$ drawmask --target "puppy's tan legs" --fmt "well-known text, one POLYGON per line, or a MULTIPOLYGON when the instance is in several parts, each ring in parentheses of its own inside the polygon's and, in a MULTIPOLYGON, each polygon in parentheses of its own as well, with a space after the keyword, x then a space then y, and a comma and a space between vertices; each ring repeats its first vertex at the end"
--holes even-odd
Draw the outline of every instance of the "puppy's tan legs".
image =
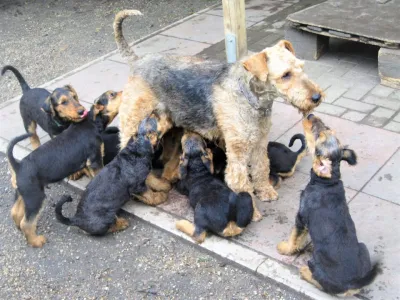
POLYGON ((322 288, 320 284, 312 277, 312 273, 309 268, 308 266, 303 266, 301 267, 300 268, 300 277, 305 280, 317 287, 318 289, 322 290, 322 288))
POLYGON ((270 164, 267 151, 268 141, 266 137, 264 137, 257 146, 253 147, 252 153, 250 157, 251 161, 251 166, 250 170, 252 177, 255 191, 258 197, 262 201, 278 200, 278 194, 269 182, 270 164))
POLYGON ((13 206, 11 210, 11 215, 17 228, 20 229, 21 222, 25 214, 25 207, 24 202, 21 195, 18 195, 18 197, 13 206))
POLYGON ((46 242, 46 238, 42 235, 38 235, 36 234, 37 222, 40 215, 40 211, 36 216, 32 216, 31 220, 27 220, 26 215, 23 218, 20 224, 21 231, 23 232, 27 240, 28 244, 32 246, 33 247, 37 247, 41 248, 46 242))
POLYGON ((302 231, 295 226, 292 231, 288 241, 283 241, 278 244, 277 249, 280 254, 285 255, 292 255, 302 250, 305 246, 307 240, 308 230, 304 228, 302 231))
POLYGON ((32 134, 32 136, 30 138, 31 143, 33 150, 37 149, 41 144, 38 136, 36 132, 37 125, 36 122, 32 121, 28 127, 28 132, 32 134))
POLYGON ((181 220, 176 222, 176 227, 177 229, 191 237, 195 242, 199 244, 203 242, 205 242, 204 241, 206 237, 206 231, 201 232, 199 235, 195 235, 195 225, 192 223, 186 220, 181 220))
POLYGON ((112 233, 124 230, 125 229, 129 226, 129 223, 127 219, 120 217, 116 217, 115 223, 110 227, 108 231, 111 233, 112 233))

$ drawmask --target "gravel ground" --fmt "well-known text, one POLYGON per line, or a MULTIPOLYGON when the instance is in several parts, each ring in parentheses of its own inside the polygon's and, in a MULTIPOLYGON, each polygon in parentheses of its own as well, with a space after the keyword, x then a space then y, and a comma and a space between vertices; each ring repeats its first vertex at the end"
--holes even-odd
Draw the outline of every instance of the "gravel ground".
POLYGON ((283 287, 279 287, 275 283, 264 280, 235 267, 225 260, 214 258, 195 247, 128 215, 130 226, 126 231, 100 238, 88 236, 76 228, 70 228, 57 222, 54 215, 54 204, 64 192, 71 194, 75 200, 68 208, 66 214, 74 214, 78 193, 63 184, 53 184, 46 192, 48 200, 39 223, 38 231, 47 237, 48 241, 42 249, 35 249, 28 247, 22 235, 15 227, 9 215, 14 198, 9 178, 5 156, 0 153, 0 192, 2 196, 0 203, 0 213, 3 217, 0 222, 0 299, 183 299, 308 299, 283 287))
MULTIPOLYGON (((139 9, 145 16, 141 18, 129 18, 124 23, 124 33, 129 41, 142 37, 220 1, 216 0, 87 0, 48 0, 34 1, 12 0, 0 0, 0 66, 11 64, 18 68, 31 86, 37 86, 57 77, 115 49, 116 45, 113 36, 112 22, 116 13, 123 9, 139 9)), ((9 75, 0 79, 0 103, 5 101, 21 93, 20 86, 13 75, 9 75)))

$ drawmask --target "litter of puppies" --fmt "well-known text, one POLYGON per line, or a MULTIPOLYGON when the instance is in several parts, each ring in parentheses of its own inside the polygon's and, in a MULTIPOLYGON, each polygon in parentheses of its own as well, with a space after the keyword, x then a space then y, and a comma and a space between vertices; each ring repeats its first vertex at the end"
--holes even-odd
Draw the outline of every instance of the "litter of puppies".
POLYGON ((135 199, 149 205, 157 205, 167 201, 169 192, 173 187, 186 196, 194 212, 194 221, 178 220, 175 227, 190 236, 197 243, 203 243, 208 233, 229 237, 241 235, 252 221, 258 221, 263 217, 257 206, 257 201, 278 200, 277 190, 283 178, 293 176, 300 161, 309 152, 312 157, 310 180, 300 197, 300 205, 293 229, 287 241, 280 242, 277 246, 278 253, 285 255, 296 255, 305 247, 309 233, 314 248, 312 258, 307 265, 300 268, 301 277, 318 288, 332 294, 353 295, 372 282, 380 269, 380 262, 372 262, 367 247, 358 241, 355 226, 348 209, 340 173, 341 160, 356 166, 357 158, 355 151, 341 145, 334 131, 319 118, 311 113, 324 99, 324 94, 319 86, 309 79, 303 70, 304 62, 296 58, 292 43, 283 40, 234 64, 206 60, 196 57, 149 54, 139 58, 128 45, 122 33, 122 23, 125 17, 142 14, 131 9, 117 13, 114 24, 115 38, 121 54, 130 64, 132 72, 123 91, 107 91, 97 98, 88 112, 80 103, 77 93, 70 84, 50 92, 44 89, 30 88, 18 70, 11 66, 4 66, 0 74, 10 71, 14 73, 24 91, 19 106, 26 133, 11 140, 7 151, 12 185, 15 190, 15 202, 10 213, 17 228, 21 230, 30 246, 41 247, 46 243, 46 237, 37 234, 36 229, 44 199, 46 185, 68 178, 76 179, 86 174, 91 180, 80 200, 74 217, 63 216, 62 206, 74 199, 64 194, 55 207, 57 220, 68 226, 75 226, 92 235, 102 235, 123 230, 129 226, 128 221, 117 214, 126 201, 135 199), (302 113, 304 134, 296 134, 290 139, 289 148, 297 138, 302 144, 299 150, 294 152, 282 144, 268 140, 274 98, 279 95, 302 113), (19 162, 13 156, 14 145, 29 137, 34 151, 19 162), (42 146, 36 132, 37 124, 49 134, 52 139, 42 146), (119 127, 107 127, 118 114, 120 118, 119 127))

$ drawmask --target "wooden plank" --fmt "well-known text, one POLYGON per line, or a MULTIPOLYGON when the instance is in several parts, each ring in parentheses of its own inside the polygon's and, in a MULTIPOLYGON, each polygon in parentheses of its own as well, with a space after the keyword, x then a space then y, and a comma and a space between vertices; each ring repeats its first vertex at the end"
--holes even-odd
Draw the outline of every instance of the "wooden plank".
POLYGON ((247 37, 246 33, 245 12, 245 0, 222 0, 223 6, 224 25, 226 52, 227 59, 230 64, 240 59, 247 54, 247 37))

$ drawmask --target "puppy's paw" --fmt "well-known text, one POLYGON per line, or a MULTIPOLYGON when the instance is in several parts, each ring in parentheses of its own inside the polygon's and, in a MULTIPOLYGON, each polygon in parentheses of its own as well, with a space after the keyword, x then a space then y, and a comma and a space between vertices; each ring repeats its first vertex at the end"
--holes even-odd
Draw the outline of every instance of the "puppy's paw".
POLYGON ((260 212, 261 211, 256 210, 255 209, 252 217, 252 221, 255 222, 257 222, 261 220, 262 220, 263 216, 260 212))
POLYGON ((117 217, 115 223, 110 227, 109 232, 114 232, 121 231, 129 227, 129 223, 127 219, 121 217, 117 217))
POLYGON ((310 273, 311 273, 308 266, 301 266, 299 269, 300 277, 303 279, 308 279, 310 277, 310 273))
POLYGON ((287 241, 283 241, 281 242, 277 245, 277 249, 280 254, 283 255, 291 255, 293 254, 289 246, 289 243, 287 241))
POLYGON ((28 242, 28 244, 35 248, 41 248, 46 242, 46 238, 42 235, 38 235, 40 236, 32 237, 28 242))
POLYGON ((265 202, 268 201, 273 201, 278 200, 278 193, 272 188, 269 189, 264 191, 257 192, 257 195, 261 201, 265 202))

